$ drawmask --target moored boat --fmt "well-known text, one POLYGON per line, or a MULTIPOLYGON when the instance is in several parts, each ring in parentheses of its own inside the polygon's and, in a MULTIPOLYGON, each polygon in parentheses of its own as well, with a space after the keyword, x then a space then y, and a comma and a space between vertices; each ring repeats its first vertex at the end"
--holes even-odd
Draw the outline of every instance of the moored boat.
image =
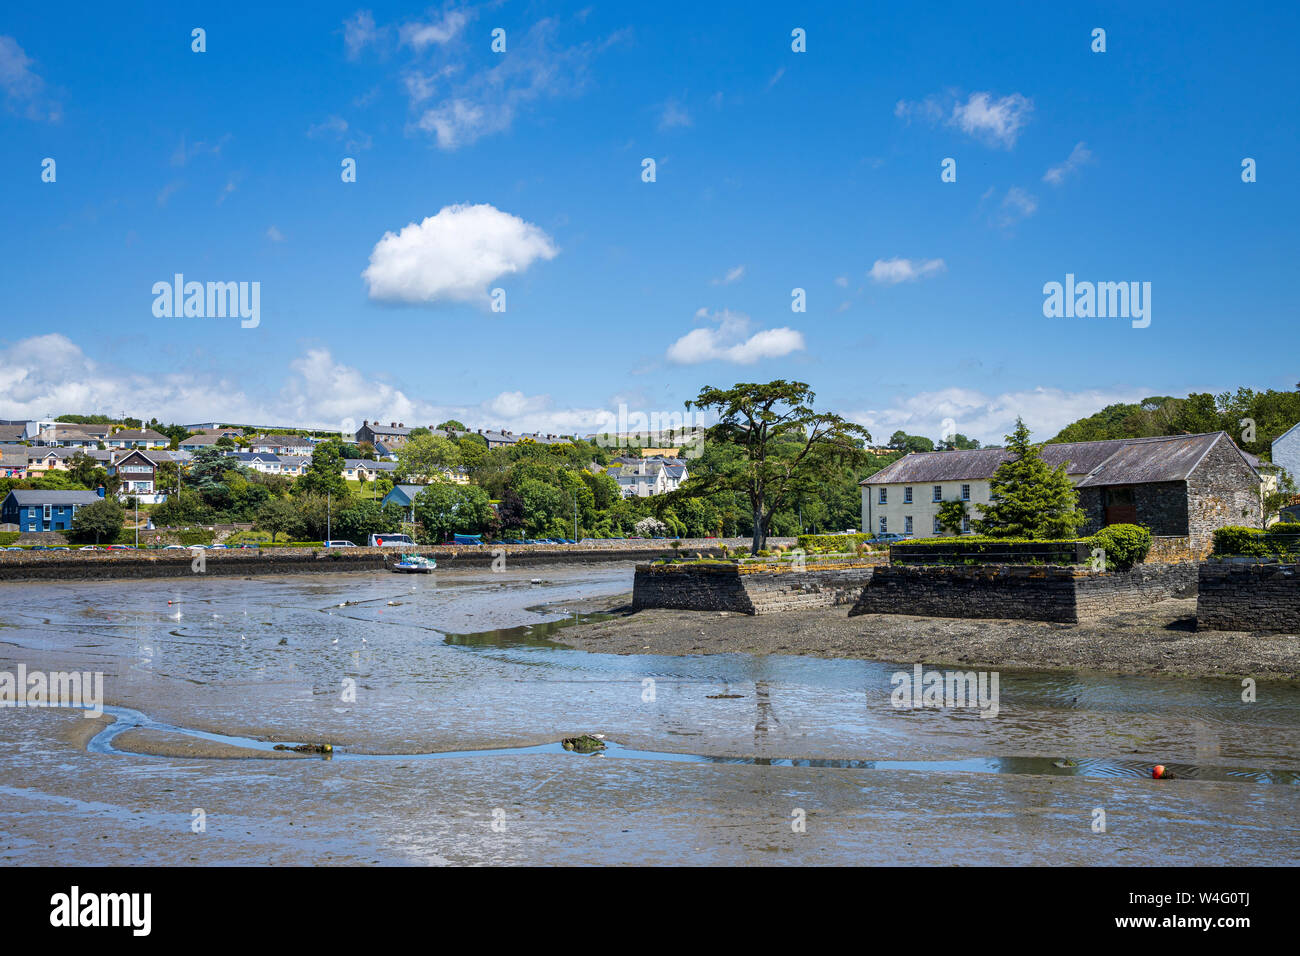
POLYGON ((392 566, 391 570, 398 573, 428 573, 436 569, 437 565, 435 559, 414 554, 405 554, 392 566))

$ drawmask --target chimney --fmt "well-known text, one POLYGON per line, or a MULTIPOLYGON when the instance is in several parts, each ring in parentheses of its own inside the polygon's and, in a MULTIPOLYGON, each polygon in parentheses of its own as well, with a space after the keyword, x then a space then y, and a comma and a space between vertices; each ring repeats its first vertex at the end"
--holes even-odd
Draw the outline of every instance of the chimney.
POLYGON ((99 498, 105 498, 105 486, 101 485, 97 487, 96 492, 99 498))
POLYGON ((405 428, 404 423, 399 422, 397 427, 401 427, 405 428))

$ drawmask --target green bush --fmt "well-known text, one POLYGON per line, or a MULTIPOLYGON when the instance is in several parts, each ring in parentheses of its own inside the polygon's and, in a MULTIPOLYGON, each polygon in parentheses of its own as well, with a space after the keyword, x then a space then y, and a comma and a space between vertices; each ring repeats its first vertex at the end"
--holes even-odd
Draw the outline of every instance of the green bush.
POLYGON ((825 552, 854 552, 859 544, 868 544, 873 540, 874 535, 859 533, 850 535, 846 534, 831 535, 825 534, 806 534, 797 536, 797 546, 810 553, 825 552))
POLYGON ((21 532, 14 531, 16 532, 0 532, 0 547, 12 545, 20 536, 21 532))
POLYGON ((1130 524, 1115 524, 1104 527, 1089 539, 1094 548, 1100 548, 1104 553, 1107 566, 1126 570, 1143 561, 1149 552, 1152 544, 1152 537, 1149 530, 1141 526, 1130 524))
POLYGON ((213 543, 214 537, 213 532, 200 528, 185 528, 177 532, 179 543, 185 546, 200 545, 209 545, 213 543))
POLYGON ((1262 555, 1266 553, 1262 543, 1263 532, 1259 529, 1242 526, 1227 526, 1215 530, 1213 536, 1213 554, 1218 555, 1262 555))
POLYGON ((224 542, 230 546, 235 546, 245 544, 251 544, 264 545, 272 540, 269 532, 255 531, 241 531, 231 534, 224 542))

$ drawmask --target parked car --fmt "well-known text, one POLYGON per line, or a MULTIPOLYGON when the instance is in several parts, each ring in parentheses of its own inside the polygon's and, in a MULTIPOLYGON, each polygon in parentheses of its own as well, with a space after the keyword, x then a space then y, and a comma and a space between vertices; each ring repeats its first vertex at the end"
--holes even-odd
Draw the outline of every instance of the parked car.
POLYGON ((887 532, 885 533, 879 533, 874 536, 873 540, 886 543, 892 543, 911 539, 914 535, 894 532, 887 532))
POLYGON ((104 549, 94 545, 88 545, 79 548, 78 551, 100 551, 104 549))
POLYGON ((357 547, 353 542, 346 540, 331 540, 323 542, 326 548, 351 547, 357 547))
POLYGON ((408 534, 373 534, 369 536, 369 547, 414 547, 414 543, 408 534))
POLYGON ((190 550, 185 546, 177 544, 163 546, 162 550, 190 550))

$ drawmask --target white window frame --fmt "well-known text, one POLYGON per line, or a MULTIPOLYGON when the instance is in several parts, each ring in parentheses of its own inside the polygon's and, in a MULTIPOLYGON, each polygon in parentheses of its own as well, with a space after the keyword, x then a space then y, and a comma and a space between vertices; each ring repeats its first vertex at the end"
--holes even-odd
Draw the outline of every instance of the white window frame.
POLYGON ((939 516, 935 515, 933 521, 933 533, 937 535, 942 533, 942 529, 939 516))
POLYGON ((942 502, 942 485, 934 485, 932 495, 933 493, 932 502, 942 502))
POLYGON ((913 534, 913 520, 912 516, 905 516, 904 521, 904 534, 913 534))
POLYGON ((961 487, 961 501, 971 501, 971 485, 967 484, 963 484, 961 487))
POLYGON ((882 515, 879 519, 879 533, 883 534, 888 533, 887 517, 882 515))
POLYGON ((908 504, 913 503, 913 488, 907 485, 904 489, 904 498, 903 503, 908 504))
POLYGON ((878 504, 883 505, 887 504, 887 488, 883 486, 878 489, 879 492, 878 497, 878 504))

